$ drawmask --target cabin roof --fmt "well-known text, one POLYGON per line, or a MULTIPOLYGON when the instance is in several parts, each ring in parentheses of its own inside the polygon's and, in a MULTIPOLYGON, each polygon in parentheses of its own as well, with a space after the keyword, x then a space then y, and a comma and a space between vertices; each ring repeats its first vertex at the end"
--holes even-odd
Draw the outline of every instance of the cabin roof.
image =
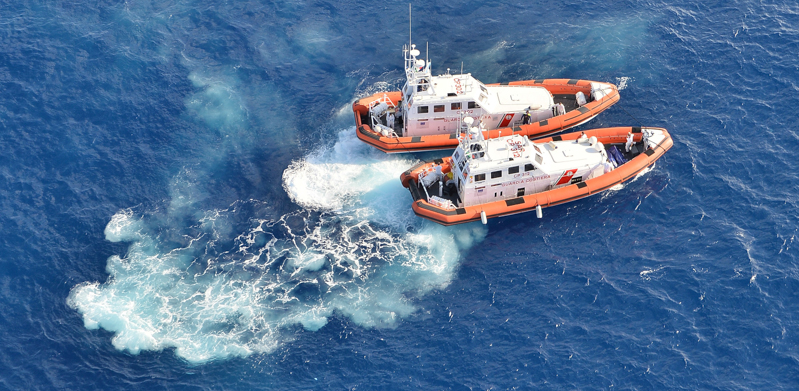
POLYGON ((457 75, 444 75, 434 76, 429 79, 432 85, 429 89, 415 93, 415 99, 426 104, 430 104, 434 101, 450 98, 453 100, 472 100, 476 101, 479 96, 481 83, 469 74, 461 74, 457 75), (454 93, 455 96, 449 95, 454 93))
POLYGON ((469 74, 460 74, 456 75, 442 75, 430 77, 431 88, 424 91, 414 91, 414 104, 433 104, 454 101, 474 101, 479 103, 481 107, 488 109, 501 107, 503 111, 515 111, 520 112, 529 108, 533 110, 547 109, 553 105, 553 98, 547 89, 537 86, 486 86, 469 74), (485 95, 485 98, 481 98, 481 94, 485 95))
MULTIPOLYGON (((555 171, 574 168, 578 165, 593 164, 601 163, 603 158, 599 146, 592 146, 586 141, 577 142, 573 141, 561 141, 545 143, 535 143, 524 137, 517 134, 508 137, 504 137, 482 141, 486 155, 469 160, 469 171, 472 175, 496 170, 512 166, 519 166, 530 163, 534 164, 538 168, 546 168, 545 172, 551 170, 555 171), (541 155, 540 163, 535 157, 537 153, 541 155)), ((459 145, 458 150, 463 150, 459 145)))
POLYGON ((549 91, 542 87, 530 86, 488 86, 489 94, 488 93, 489 100, 488 105, 493 106, 497 105, 503 107, 503 110, 514 111, 522 111, 528 108, 532 110, 549 109, 554 102, 552 97, 549 91))

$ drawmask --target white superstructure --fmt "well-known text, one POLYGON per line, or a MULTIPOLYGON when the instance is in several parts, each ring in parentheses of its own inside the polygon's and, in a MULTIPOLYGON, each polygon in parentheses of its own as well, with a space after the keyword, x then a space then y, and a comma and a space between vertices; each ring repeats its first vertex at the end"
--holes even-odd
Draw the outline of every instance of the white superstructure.
MULTIPOLYGON (((487 140, 482 139, 480 130, 472 128, 467 136, 462 137, 459 145, 452 156, 452 176, 440 179, 452 184, 456 187, 458 196, 453 202, 454 206, 463 207, 519 197, 581 182, 598 176, 613 169, 603 145, 594 138, 582 137, 575 141, 554 141, 546 143, 535 143, 519 135, 513 135, 487 140)), ((432 182, 430 178, 419 182, 432 182)), ((438 173, 432 172, 428 175, 434 176, 438 173)))
POLYGON ((398 114, 403 118, 402 125, 394 128, 395 134, 402 136, 422 136, 457 132, 463 118, 468 117, 482 121, 487 130, 518 125, 522 123, 522 116, 526 111, 530 113, 530 122, 549 119, 563 107, 556 105, 550 92, 543 87, 527 86, 487 86, 468 74, 450 74, 448 69, 445 75, 432 76, 431 63, 419 58, 420 51, 413 45, 403 47, 407 80, 402 90, 402 100, 398 102, 389 102, 389 106, 396 105, 398 114))

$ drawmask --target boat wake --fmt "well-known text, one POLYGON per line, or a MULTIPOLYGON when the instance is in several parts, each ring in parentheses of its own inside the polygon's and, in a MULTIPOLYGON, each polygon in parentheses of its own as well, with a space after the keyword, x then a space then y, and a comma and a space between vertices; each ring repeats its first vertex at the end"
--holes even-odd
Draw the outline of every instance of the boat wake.
POLYGON ((116 213, 104 230, 108 241, 130 243, 127 254, 110 256, 107 265, 108 279, 105 283, 89 282, 73 287, 67 303, 81 313, 88 329, 102 328, 114 333, 113 344, 117 349, 136 354, 143 350, 175 349, 177 356, 194 363, 272 352, 298 336, 297 327, 314 332, 325 326, 332 315, 365 327, 392 327, 416 310, 419 296, 449 285, 463 251, 484 238, 487 230, 479 223, 447 228, 416 218, 407 206, 407 192, 396 178, 415 161, 375 152, 357 140, 352 128, 341 131, 334 145, 322 148, 293 163, 283 174, 283 186, 290 197, 302 209, 279 216, 268 201, 240 200, 224 209, 184 211, 180 216, 149 214, 129 209, 116 213))

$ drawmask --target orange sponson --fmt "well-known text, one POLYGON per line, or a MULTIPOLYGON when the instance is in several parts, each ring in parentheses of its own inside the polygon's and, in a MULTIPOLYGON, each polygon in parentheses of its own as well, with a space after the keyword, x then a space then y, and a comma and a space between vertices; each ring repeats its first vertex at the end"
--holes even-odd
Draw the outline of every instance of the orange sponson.
MULTIPOLYGON (((661 129, 666 136, 660 144, 648 150, 614 170, 601 176, 578 183, 551 190, 519 197, 466 207, 453 209, 443 209, 428 203, 419 193, 416 184, 420 172, 425 169, 429 169, 440 161, 451 168, 451 156, 431 162, 421 163, 400 175, 402 184, 409 189, 414 200, 412 208, 417 215, 443 225, 452 225, 481 220, 480 214, 484 211, 487 218, 491 218, 531 211, 539 205, 543 208, 581 199, 608 189, 632 178, 651 165, 673 146, 673 140, 665 129, 652 127, 648 129, 661 129)), ((604 145, 625 143, 628 132, 633 132, 636 143, 642 140, 641 127, 615 127, 587 130, 583 133, 588 137, 596 136, 604 145)), ((564 140, 577 140, 582 132, 575 132, 535 141, 539 143, 564 140)))

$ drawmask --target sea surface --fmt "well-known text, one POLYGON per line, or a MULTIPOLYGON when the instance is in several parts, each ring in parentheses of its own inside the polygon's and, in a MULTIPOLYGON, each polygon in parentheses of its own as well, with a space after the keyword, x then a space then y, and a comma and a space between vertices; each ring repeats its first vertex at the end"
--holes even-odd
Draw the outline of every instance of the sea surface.
POLYGON ((413 41, 429 55, 435 74, 463 69, 485 83, 547 78, 587 79, 617 83, 622 100, 582 128, 643 125, 668 128, 676 144, 651 170, 606 193, 544 210, 542 220, 530 213, 446 228, 414 216, 398 175, 414 164, 446 153, 386 155, 356 140, 351 104, 360 97, 401 87, 404 77, 401 47, 408 41, 408 3, 360 1, 0 1, 0 390, 799 390, 799 167, 799 6, 795 0, 687 1, 413 1, 413 41))

